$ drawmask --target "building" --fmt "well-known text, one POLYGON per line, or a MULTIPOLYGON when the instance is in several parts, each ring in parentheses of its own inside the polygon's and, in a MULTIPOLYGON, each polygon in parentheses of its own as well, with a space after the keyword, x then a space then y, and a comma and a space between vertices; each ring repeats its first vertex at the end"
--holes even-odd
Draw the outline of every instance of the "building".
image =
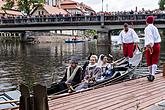
POLYGON ((43 5, 36 5, 34 9, 32 10, 31 15, 34 16, 47 15, 57 15, 61 14, 64 15, 68 14, 67 11, 66 11, 63 9, 58 7, 54 7, 46 4, 41 4, 43 5))
POLYGON ((45 0, 45 4, 57 7, 60 7, 61 2, 65 0, 45 0))
POLYGON ((71 0, 65 0, 61 2, 60 7, 62 8, 71 14, 84 14, 84 13, 80 6, 79 7, 79 3, 71 0))
POLYGON ((3 17, 10 16, 22 16, 23 15, 20 11, 13 9, 2 9, 3 5, 4 7, 5 2, 4 1, 0 1, 0 17, 5 16, 3 17))
POLYGON ((56 7, 62 8, 68 12, 68 13, 73 14, 86 14, 90 15, 91 13, 95 13, 95 12, 91 7, 86 5, 87 4, 81 3, 79 3, 75 1, 69 0, 46 0, 46 4, 49 5, 56 7))
POLYGON ((79 5, 81 9, 85 14, 90 15, 96 13, 91 7, 87 5, 82 2, 79 4, 79 5))

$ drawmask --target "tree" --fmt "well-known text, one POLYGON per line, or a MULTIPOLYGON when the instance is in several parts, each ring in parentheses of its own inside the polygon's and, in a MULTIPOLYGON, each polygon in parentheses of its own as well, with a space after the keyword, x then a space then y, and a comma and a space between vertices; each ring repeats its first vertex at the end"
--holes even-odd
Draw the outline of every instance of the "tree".
POLYGON ((159 8, 160 10, 164 10, 165 8, 165 0, 159 0, 159 1, 158 5, 159 3, 159 8))
MULTIPOLYGON (((18 10, 25 13, 25 14, 29 15, 32 9, 34 8, 35 4, 41 5, 40 4, 44 3, 44 0, 17 0, 18 10)), ((14 4, 13 0, 6 0, 6 4, 4 5, 5 9, 7 5, 8 9, 11 9, 14 5, 14 4)))
POLYGON ((6 0, 6 2, 2 8, 5 9, 11 9, 14 5, 14 1, 12 0, 6 0))

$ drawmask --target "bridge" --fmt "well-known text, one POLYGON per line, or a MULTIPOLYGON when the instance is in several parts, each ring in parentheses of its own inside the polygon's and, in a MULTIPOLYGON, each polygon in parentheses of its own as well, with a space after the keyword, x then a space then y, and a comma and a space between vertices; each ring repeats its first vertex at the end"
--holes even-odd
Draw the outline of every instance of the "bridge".
MULTIPOLYGON (((133 24, 133 28, 136 29, 141 29, 145 28, 146 24, 145 23, 146 18, 152 14, 140 14, 136 15, 134 14, 130 14, 128 15, 103 15, 83 16, 58 16, 38 17, 25 17, 19 18, 21 17, 11 18, 1 18, 0 21, 0 31, 3 32, 23 32, 25 33, 27 31, 42 31, 49 30, 47 31, 54 30, 96 30, 99 34, 99 38, 102 38, 99 40, 104 40, 108 41, 112 30, 121 29, 123 28, 123 24, 126 22, 129 24, 133 24)), ((154 24, 160 29, 164 29, 165 27, 165 14, 153 14, 151 15, 155 16, 155 20, 154 24)), ((25 35, 24 33, 23 36, 25 35)))
MULTIPOLYGON (((136 15, 106 15, 86 16, 64 16, 66 17, 61 16, 43 17, 35 17, 11 18, 6 18, 0 19, 0 31, 33 31, 52 30, 88 30, 92 29, 97 30, 110 30, 121 29, 123 28, 123 24, 126 22, 130 24, 134 23, 134 28, 144 28, 145 26, 145 20, 147 16, 150 16, 148 14, 144 14, 138 15, 140 14, 136 15)), ((165 28, 165 14, 154 14, 152 15, 156 17, 155 22, 156 26, 159 28, 165 28)))

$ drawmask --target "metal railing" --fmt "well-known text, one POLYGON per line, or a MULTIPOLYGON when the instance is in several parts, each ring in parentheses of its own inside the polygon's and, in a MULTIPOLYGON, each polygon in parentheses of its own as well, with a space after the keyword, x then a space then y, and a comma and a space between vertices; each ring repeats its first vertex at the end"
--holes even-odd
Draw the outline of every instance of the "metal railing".
MULTIPOLYGON (((40 16, 32 17, 20 17, 4 18, 0 18, 0 25, 13 24, 35 24, 46 23, 44 24, 49 23, 69 23, 86 22, 111 22, 116 21, 116 22, 124 20, 132 20, 136 21, 141 20, 145 20, 147 16, 152 15, 150 14, 131 14, 127 15, 101 15, 85 16, 64 16, 66 17, 62 16, 46 16, 38 17, 40 16)), ((152 14, 157 20, 161 19, 165 19, 165 14, 152 14)))

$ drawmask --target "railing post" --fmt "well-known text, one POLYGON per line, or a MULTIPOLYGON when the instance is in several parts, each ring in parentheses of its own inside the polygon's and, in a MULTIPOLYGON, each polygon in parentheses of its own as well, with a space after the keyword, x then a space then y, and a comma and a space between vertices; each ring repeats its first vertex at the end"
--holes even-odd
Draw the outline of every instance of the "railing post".
POLYGON ((163 63, 163 77, 165 77, 165 63, 163 63))

